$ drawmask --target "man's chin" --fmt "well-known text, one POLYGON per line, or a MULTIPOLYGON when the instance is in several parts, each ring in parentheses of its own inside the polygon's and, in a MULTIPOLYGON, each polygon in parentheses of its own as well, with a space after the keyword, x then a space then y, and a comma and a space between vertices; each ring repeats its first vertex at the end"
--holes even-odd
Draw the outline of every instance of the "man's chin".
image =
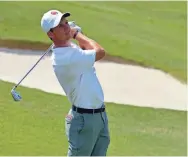
POLYGON ((66 41, 67 40, 68 41, 72 39, 71 35, 67 35, 67 36, 59 40, 66 41))
POLYGON ((72 39, 70 34, 68 37, 67 35, 67 40, 71 40, 72 39))

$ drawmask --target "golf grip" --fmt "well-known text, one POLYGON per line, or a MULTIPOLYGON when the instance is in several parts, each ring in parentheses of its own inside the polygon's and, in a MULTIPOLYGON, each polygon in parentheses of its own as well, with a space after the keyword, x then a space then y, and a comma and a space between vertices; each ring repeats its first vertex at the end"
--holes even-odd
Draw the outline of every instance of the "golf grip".
POLYGON ((39 59, 35 64, 26 74, 19 82, 19 83, 16 84, 13 89, 17 88, 17 87, 25 78, 33 69, 39 62, 48 52, 49 54, 49 52, 53 46, 53 43, 46 51, 39 59))

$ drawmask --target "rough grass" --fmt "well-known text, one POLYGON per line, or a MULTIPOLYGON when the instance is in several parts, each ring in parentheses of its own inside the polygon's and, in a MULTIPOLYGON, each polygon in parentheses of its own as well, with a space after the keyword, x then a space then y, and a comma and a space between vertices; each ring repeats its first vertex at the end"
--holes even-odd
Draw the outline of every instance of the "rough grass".
MULTIPOLYGON (((45 93, 39 90, 20 87, 18 89, 24 99, 20 102, 14 102, 10 94, 10 91, 13 85, 2 81, 0 81, 0 156, 7 156, 67 156, 67 139, 65 135, 64 122, 64 118, 70 108, 70 104, 66 97, 58 95, 45 93)), ((154 156, 186 156, 187 148, 186 138, 187 140, 186 111, 177 111, 161 109, 144 108, 110 103, 106 103, 109 120, 110 133, 111 137, 111 142, 107 156, 154 156)))

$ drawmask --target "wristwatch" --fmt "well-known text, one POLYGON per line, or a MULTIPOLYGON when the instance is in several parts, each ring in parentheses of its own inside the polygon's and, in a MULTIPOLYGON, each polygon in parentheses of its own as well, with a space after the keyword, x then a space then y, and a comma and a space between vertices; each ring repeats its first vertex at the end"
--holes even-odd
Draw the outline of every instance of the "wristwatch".
POLYGON ((75 39, 79 31, 77 30, 74 35, 73 38, 75 39))

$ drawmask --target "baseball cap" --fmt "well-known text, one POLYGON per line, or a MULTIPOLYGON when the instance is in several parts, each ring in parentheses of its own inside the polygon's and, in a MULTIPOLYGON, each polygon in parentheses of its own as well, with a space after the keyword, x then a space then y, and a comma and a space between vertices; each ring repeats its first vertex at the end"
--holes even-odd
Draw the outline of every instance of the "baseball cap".
POLYGON ((50 29, 55 27, 58 26, 59 22, 60 23, 62 17, 66 17, 70 16, 70 13, 68 12, 63 13, 57 10, 49 10, 48 12, 44 13, 44 14, 41 20, 41 26, 43 30, 43 31, 47 33, 49 30, 50 32, 50 29))

